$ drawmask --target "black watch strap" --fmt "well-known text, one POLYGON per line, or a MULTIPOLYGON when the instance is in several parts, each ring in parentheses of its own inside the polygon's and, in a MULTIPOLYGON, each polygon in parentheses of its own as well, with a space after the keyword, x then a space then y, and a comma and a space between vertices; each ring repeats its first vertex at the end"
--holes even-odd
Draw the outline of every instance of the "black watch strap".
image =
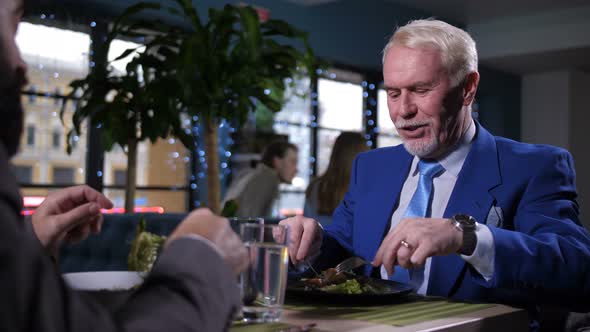
POLYGON ((456 228, 462 232, 462 247, 458 251, 458 253, 463 255, 470 256, 472 255, 476 247, 477 243, 477 237, 475 233, 476 225, 476 220, 472 217, 468 215, 464 214, 457 214, 452 217, 453 223, 456 228))
POLYGON ((463 255, 470 256, 472 255, 476 247, 477 243, 477 237, 474 231, 473 230, 469 231, 463 231, 463 243, 461 248, 458 252, 463 255))

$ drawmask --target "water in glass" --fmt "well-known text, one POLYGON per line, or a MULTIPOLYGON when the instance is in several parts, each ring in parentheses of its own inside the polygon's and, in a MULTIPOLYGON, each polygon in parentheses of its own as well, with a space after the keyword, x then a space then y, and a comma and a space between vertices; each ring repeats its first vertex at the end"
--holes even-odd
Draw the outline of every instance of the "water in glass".
POLYGON ((288 252, 286 230, 285 226, 271 225, 259 225, 249 224, 241 226, 241 236, 249 252, 250 267, 240 275, 240 283, 242 294, 243 306, 242 310, 243 320, 249 322, 270 322, 279 321, 284 301, 287 280, 288 260, 288 252))

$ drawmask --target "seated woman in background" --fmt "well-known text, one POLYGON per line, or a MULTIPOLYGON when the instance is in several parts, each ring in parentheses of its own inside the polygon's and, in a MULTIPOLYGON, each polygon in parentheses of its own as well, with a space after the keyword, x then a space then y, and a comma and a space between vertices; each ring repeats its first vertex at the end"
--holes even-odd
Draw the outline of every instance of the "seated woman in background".
POLYGON ((333 212, 343 198, 348 188, 352 163, 357 154, 368 150, 367 144, 362 134, 355 132, 342 132, 337 138, 333 147, 328 167, 324 174, 317 178, 311 181, 306 191, 306 197, 304 209, 304 216, 313 218, 323 226, 325 226, 331 223, 333 212))

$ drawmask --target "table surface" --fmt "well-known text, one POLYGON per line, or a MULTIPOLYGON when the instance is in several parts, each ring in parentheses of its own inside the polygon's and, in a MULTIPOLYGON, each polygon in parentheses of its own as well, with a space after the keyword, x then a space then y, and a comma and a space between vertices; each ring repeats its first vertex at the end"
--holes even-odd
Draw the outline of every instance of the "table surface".
POLYGON ((359 320, 319 317, 310 312, 291 310, 285 310, 281 321, 290 325, 304 325, 312 323, 316 323, 316 329, 322 331, 344 332, 348 331, 381 332, 389 331, 394 332, 427 331, 503 331, 528 331, 528 315, 524 310, 502 305, 492 305, 492 306, 475 311, 403 326, 394 326, 359 320))
MULTIPOLYGON (((497 304, 468 304, 453 302, 442 299, 419 300, 410 302, 392 305, 369 307, 340 306, 336 307, 329 304, 288 304, 283 312, 281 323, 290 326, 302 326, 310 324, 315 324, 313 331, 324 332, 336 332, 359 331, 365 332, 446 331, 460 332, 465 331, 528 331, 528 315, 525 310, 497 304), (420 315, 429 317, 425 319, 419 319, 420 315)), ((234 327, 233 331, 237 332, 264 331, 291 331, 277 324, 271 325, 257 325, 234 327)))

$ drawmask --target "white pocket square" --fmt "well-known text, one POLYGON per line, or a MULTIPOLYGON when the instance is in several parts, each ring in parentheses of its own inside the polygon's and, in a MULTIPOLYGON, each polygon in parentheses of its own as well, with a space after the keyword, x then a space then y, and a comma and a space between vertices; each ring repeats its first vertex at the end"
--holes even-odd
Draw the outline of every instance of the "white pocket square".
POLYGON ((488 213, 488 215, 486 219, 486 225, 501 228, 503 225, 503 212, 501 207, 496 206, 492 206, 488 213))

